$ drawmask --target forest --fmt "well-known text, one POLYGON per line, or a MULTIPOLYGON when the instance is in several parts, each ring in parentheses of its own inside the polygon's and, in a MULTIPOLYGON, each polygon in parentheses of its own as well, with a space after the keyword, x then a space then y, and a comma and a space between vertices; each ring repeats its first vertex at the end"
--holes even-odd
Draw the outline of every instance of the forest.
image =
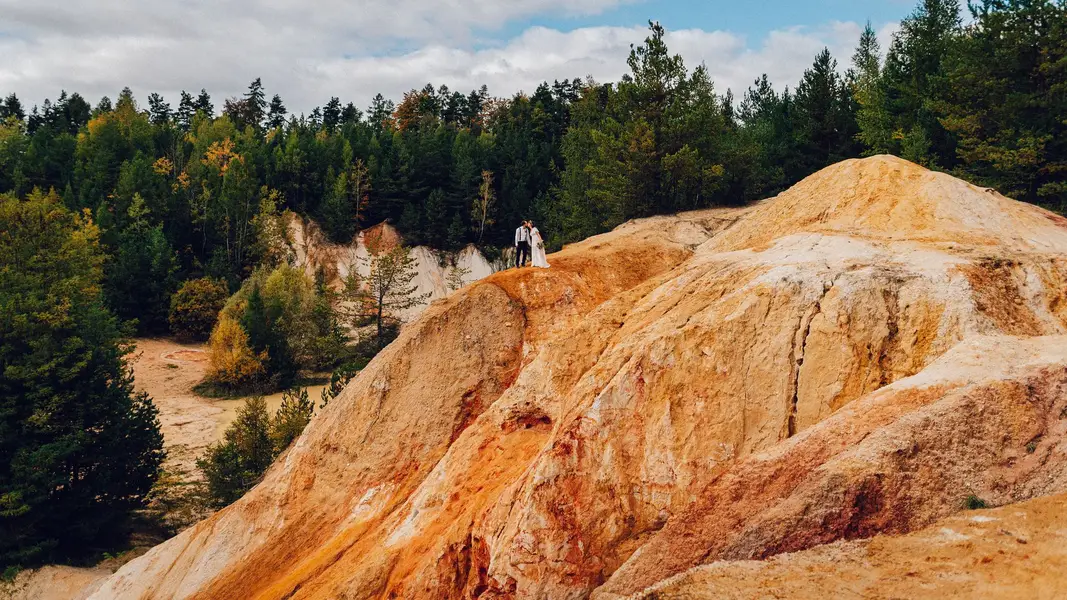
POLYGON ((316 220, 334 242, 348 242, 364 227, 390 220, 409 244, 453 251, 473 242, 489 252, 510 245, 513 223, 535 218, 552 249, 608 230, 632 218, 717 206, 739 205, 772 196, 827 165, 849 158, 887 152, 1058 212, 1067 211, 1067 4, 1062 0, 977 0, 963 13, 955 0, 922 0, 883 49, 869 24, 850 58, 819 52, 794 88, 758 76, 743 94, 717 89, 705 65, 688 65, 666 47, 663 27, 651 21, 647 41, 631 49, 627 74, 616 82, 596 82, 579 74, 501 99, 484 87, 467 92, 427 83, 395 101, 378 94, 365 109, 335 97, 307 114, 290 114, 282 97, 256 78, 241 97, 216 99, 205 89, 167 99, 153 92, 141 107, 130 89, 91 102, 73 90, 35 105, 11 92, 0 101, 0 410, 0 566, 66 557, 82 542, 103 536, 121 516, 139 506, 158 472, 162 449, 151 399, 134 395, 124 358, 131 336, 175 333, 174 307, 188 301, 204 315, 190 327, 206 338, 222 310, 228 334, 268 348, 272 325, 293 319, 271 311, 268 290, 305 290, 308 320, 333 346, 298 340, 309 366, 345 343, 326 305, 336 300, 314 282, 288 283, 276 244, 284 210, 316 220), (118 446, 85 431, 113 436, 124 427, 137 431, 118 446), (64 527, 87 510, 101 516, 80 529, 64 527), (260 319, 224 307, 232 293, 260 319), (48 425, 62 415, 74 425, 48 425))

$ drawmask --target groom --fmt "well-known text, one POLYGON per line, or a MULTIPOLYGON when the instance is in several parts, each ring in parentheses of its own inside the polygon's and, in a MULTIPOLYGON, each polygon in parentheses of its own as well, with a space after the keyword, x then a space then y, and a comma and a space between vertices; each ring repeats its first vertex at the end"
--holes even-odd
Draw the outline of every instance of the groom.
POLYGON ((531 234, 528 224, 525 220, 515 231, 516 264, 516 268, 525 266, 530 257, 531 245, 531 234))

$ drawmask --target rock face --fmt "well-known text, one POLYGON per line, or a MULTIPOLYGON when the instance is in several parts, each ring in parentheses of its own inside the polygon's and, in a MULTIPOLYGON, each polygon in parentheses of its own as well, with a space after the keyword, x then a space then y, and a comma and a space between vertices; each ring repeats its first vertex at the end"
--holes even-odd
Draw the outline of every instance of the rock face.
MULTIPOLYGON (((843 162, 750 209, 713 210, 637 221, 565 249, 551 258, 553 269, 499 272, 432 305, 328 407, 244 499, 122 568, 91 598, 620 598, 642 593, 662 581, 722 560, 763 559, 837 542, 919 530, 957 511, 971 494, 998 506, 1067 490, 1067 220, 893 157, 843 162)), ((696 583, 671 597, 705 597, 696 583)))
MULTIPOLYGON (((361 231, 351 243, 346 245, 331 243, 316 223, 305 220, 293 213, 287 213, 289 235, 295 260, 312 278, 320 268, 332 286, 341 289, 343 279, 348 276, 353 268, 363 275, 369 274, 367 242, 372 240, 388 248, 400 243, 402 237, 389 223, 382 223, 361 231)), ((401 316, 406 322, 421 313, 431 301, 443 298, 453 291, 449 286, 449 274, 454 269, 466 269, 461 278, 463 284, 469 284, 489 276, 502 266, 490 263, 475 246, 471 245, 458 252, 438 252, 424 246, 410 248, 416 263, 416 277, 413 282, 417 295, 429 294, 428 302, 405 311, 401 316)))

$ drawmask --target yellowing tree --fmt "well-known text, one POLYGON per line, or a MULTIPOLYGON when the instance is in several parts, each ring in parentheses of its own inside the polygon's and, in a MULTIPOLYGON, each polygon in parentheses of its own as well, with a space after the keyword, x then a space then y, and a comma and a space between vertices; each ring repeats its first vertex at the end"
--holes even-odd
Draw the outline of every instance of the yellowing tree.
POLYGON ((495 205, 496 198, 493 186, 493 173, 487 170, 482 172, 482 181, 479 188, 479 194, 474 200, 472 208, 472 214, 473 220, 479 225, 479 231, 478 242, 481 243, 485 227, 494 223, 494 220, 491 215, 495 205))
POLYGON ((232 388, 238 388, 253 384, 263 376, 265 371, 263 363, 266 358, 265 354, 256 355, 249 346, 248 335, 237 321, 224 314, 217 324, 210 338, 210 353, 207 377, 209 381, 232 388))

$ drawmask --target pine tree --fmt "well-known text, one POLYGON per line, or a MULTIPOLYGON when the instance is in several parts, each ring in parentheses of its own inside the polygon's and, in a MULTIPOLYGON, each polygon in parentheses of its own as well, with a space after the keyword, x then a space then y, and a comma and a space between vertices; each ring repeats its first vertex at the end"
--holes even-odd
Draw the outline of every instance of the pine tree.
POLYGON ((379 92, 372 100, 371 106, 368 109, 368 124, 378 132, 391 127, 394 105, 392 101, 385 99, 379 92))
POLYGON ((798 178, 841 160, 854 156, 858 150, 854 145, 855 129, 855 118, 851 103, 851 93, 837 72, 837 64, 828 49, 824 49, 816 58, 811 68, 805 71, 794 97, 796 126, 795 130, 801 159, 798 163, 800 171, 794 174, 794 178, 798 178))
POLYGON ((249 346, 256 354, 265 353, 266 357, 265 365, 269 375, 275 379, 275 385, 285 386, 295 378, 298 369, 282 321, 283 311, 280 298, 263 298, 258 282, 255 281, 240 320, 241 327, 247 332, 249 346))
POLYGON ((452 220, 448 228, 447 237, 448 249, 457 250, 463 247, 467 241, 467 230, 461 215, 458 212, 453 214, 452 220))
POLYGON ((121 233, 117 250, 107 269, 106 288, 110 306, 123 319, 136 321, 138 330, 142 333, 160 333, 167 330, 170 298, 177 286, 176 275, 178 268, 174 251, 163 232, 162 225, 150 223, 146 204, 139 193, 134 193, 128 212, 129 223, 121 233))
POLYGON ((104 113, 112 112, 113 108, 112 103, 109 97, 103 96, 95 107, 93 112, 94 116, 98 116, 104 113))
POLYGON ((862 97, 870 94, 881 74, 881 50, 877 35, 869 20, 862 34, 858 45, 852 59, 856 82, 856 93, 862 97))
POLYGON ((281 127, 285 124, 285 119, 287 111, 280 96, 275 94, 271 101, 267 118, 267 125, 268 129, 277 129, 281 127))
POLYGON ((412 284, 417 275, 416 260, 407 247, 400 245, 388 250, 382 247, 380 239, 372 239, 367 243, 370 254, 367 264, 369 272, 367 276, 361 276, 355 264, 350 269, 350 275, 345 279, 342 297, 350 305, 344 313, 354 328, 371 319, 376 325, 376 344, 379 350, 384 346, 386 324, 399 322, 401 313, 427 301, 431 294, 417 294, 417 286, 412 284))
POLYGON ((443 190, 437 187, 430 194, 425 204, 425 221, 427 228, 425 235, 425 240, 432 248, 443 248, 447 242, 447 231, 444 224, 448 222, 447 207, 443 190))
POLYGON ((204 88, 202 89, 199 94, 195 103, 196 111, 202 112, 209 117, 214 117, 214 106, 209 95, 204 88))
POLYGON ((342 110, 340 100, 336 97, 332 97, 329 101, 323 108, 323 112, 322 123, 325 130, 332 133, 337 128, 341 121, 341 114, 342 110))
POLYGON ((270 435, 275 455, 279 454, 286 450, 303 431, 312 418, 314 411, 314 403, 310 401, 307 389, 303 388, 298 390, 292 389, 283 393, 282 403, 270 423, 270 435))
POLYGON ((257 129, 261 128, 267 115, 267 104, 261 79, 257 77, 249 86, 248 90, 244 96, 244 99, 247 111, 247 117, 250 125, 257 129))
POLYGON ((936 110, 940 122, 957 143, 956 150, 960 171, 977 184, 992 186, 1012 197, 1042 204, 1058 211, 1067 210, 1067 106, 1063 91, 1067 86, 1067 16, 1063 2, 1040 0, 1009 2, 983 0, 972 3, 976 21, 952 46, 944 62, 945 76, 933 83, 934 100, 928 103, 936 110))
POLYGON ((106 308, 100 290, 104 260, 98 241, 98 230, 87 218, 64 210, 55 194, 33 193, 24 202, 0 195, 0 306, 18 308, 0 311, 0 457, 0 557, 0 566, 36 564, 82 556, 88 548, 113 547, 124 542, 125 525, 133 511, 142 507, 147 493, 157 477, 164 455, 157 411, 147 394, 134 394, 132 375, 125 357, 133 350, 122 327, 106 308))
POLYGON ((462 287, 466 278, 470 275, 471 270, 468 268, 455 265, 448 271, 447 278, 447 284, 450 291, 455 291, 462 287))
POLYGON ((353 103, 349 102, 344 108, 341 115, 341 120, 342 124, 356 124, 360 123, 362 116, 361 111, 355 107, 353 103))
POLYGON ((859 131, 858 138, 866 147, 866 154, 870 155, 890 152, 894 147, 892 128, 892 120, 888 110, 885 86, 882 81, 881 58, 881 48, 870 22, 868 22, 853 57, 853 67, 855 75, 854 89, 853 93, 858 106, 856 118, 859 131))
POLYGON ((171 117, 171 106, 166 102, 162 96, 157 93, 151 93, 148 98, 150 117, 152 124, 158 126, 169 124, 171 117))
POLYGON ((225 431, 223 441, 208 448, 205 456, 197 461, 197 466, 204 474, 212 504, 217 508, 221 508, 237 500, 258 481, 274 459, 274 446, 270 436, 271 422, 264 399, 259 396, 246 401, 238 411, 237 418, 225 431))
POLYGON ((179 128, 184 131, 188 131, 191 126, 193 118, 196 112, 196 106, 192 97, 188 92, 182 90, 180 94, 180 99, 179 106, 175 115, 175 121, 179 128))
POLYGON ((25 120, 26 115, 21 103, 15 93, 10 93, 4 100, 0 107, 0 122, 9 118, 13 118, 19 121, 25 120))
MULTIPOLYGON (((952 138, 944 129, 928 100, 931 96, 932 84, 943 75, 943 61, 953 40, 960 31, 961 25, 958 0, 922 0, 916 10, 903 21, 890 46, 882 72, 880 93, 884 98, 884 110, 887 114, 889 138, 893 141, 889 150, 912 161, 932 166, 951 168, 955 163, 955 150, 952 138)), ((887 133, 880 129, 864 131, 864 139, 878 143, 886 139, 887 133)), ((875 126, 883 126, 883 119, 874 119, 875 126)))

